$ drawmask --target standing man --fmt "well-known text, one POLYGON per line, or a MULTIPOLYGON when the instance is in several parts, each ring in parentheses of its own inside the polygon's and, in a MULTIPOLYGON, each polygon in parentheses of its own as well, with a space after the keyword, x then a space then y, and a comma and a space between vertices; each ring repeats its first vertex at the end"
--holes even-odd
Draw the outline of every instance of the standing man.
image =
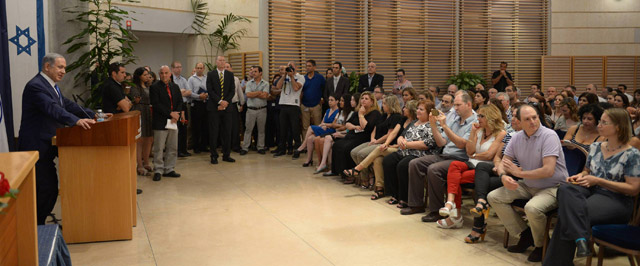
POLYGON ((39 158, 36 164, 37 224, 41 226, 54 207, 58 196, 58 178, 54 160, 58 155, 58 148, 51 144, 51 138, 56 135, 56 128, 76 125, 86 129, 90 129, 90 125, 94 124, 95 113, 89 109, 83 108, 63 96, 57 84, 65 75, 66 61, 60 54, 50 53, 43 58, 41 72, 29 81, 24 88, 22 102, 22 118, 19 133, 18 151, 39 151, 39 158))
POLYGON ((133 105, 130 100, 126 97, 121 83, 125 80, 126 72, 124 65, 117 63, 110 64, 108 69, 110 76, 100 87, 103 96, 102 103, 102 110, 106 113, 113 113, 128 112, 133 105))
POLYGON ((492 83, 494 87, 494 88, 498 90, 498 92, 504 92, 506 87, 509 86, 513 86, 514 84, 512 74, 506 71, 508 64, 504 61, 500 63, 500 70, 495 71, 492 76, 492 83))
POLYGON ((371 91, 376 87, 374 86, 379 86, 383 89, 384 76, 376 73, 376 63, 370 62, 367 69, 368 74, 364 74, 360 76, 359 81, 359 85, 358 92, 371 91))
POLYGON ((542 251, 545 233, 546 212, 557 208, 556 192, 558 185, 563 182, 568 175, 561 143, 556 133, 551 129, 541 126, 540 119, 535 109, 528 105, 523 105, 517 110, 516 115, 521 124, 523 130, 514 135, 505 149, 502 163, 496 166, 498 174, 504 186, 489 193, 487 199, 508 231, 513 235, 520 235, 519 241, 516 245, 508 247, 508 251, 514 253, 523 253, 531 246, 536 247, 529 256, 527 261, 536 262, 542 261, 542 251), (513 210, 511 203, 517 199, 529 199, 524 208, 529 225, 523 220, 522 216, 513 210), (514 160, 519 161, 519 167, 514 164, 514 160), (516 182, 514 177, 522 178, 516 182))
POLYGON ((197 62, 195 68, 195 75, 191 76, 188 81, 189 87, 192 91, 191 98, 193 106, 192 111, 192 115, 190 121, 192 128, 191 132, 193 149, 196 154, 208 151, 207 147, 209 140, 208 135, 208 119, 206 107, 208 95, 206 85, 207 76, 203 74, 205 66, 202 62, 197 62))
POLYGON ((218 155, 217 151, 218 141, 218 136, 222 135, 222 141, 223 161, 233 163, 234 159, 230 157, 231 140, 232 115, 231 111, 236 109, 229 107, 235 94, 235 83, 233 73, 225 70, 226 60, 224 56, 217 56, 216 61, 217 69, 210 71, 207 76, 206 84, 209 97, 207 105, 207 109, 209 118, 209 123, 211 160, 211 164, 218 164, 218 155))
MULTIPOLYGON (((301 90, 305 82, 305 77, 296 72, 295 65, 293 62, 289 62, 285 69, 285 75, 277 81, 276 89, 281 90, 279 103, 280 107, 280 136, 277 151, 274 155, 275 158, 286 154, 286 147, 287 135, 290 130, 294 145, 290 148, 301 146, 300 121, 301 112, 299 107, 301 90)), ((299 154, 293 153, 293 159, 299 158, 299 154)))
POLYGON ((183 120, 179 121, 178 126, 178 157, 186 157, 191 155, 187 150, 187 122, 191 119, 190 114, 190 104, 192 91, 189 87, 187 79, 181 76, 182 66, 179 61, 175 61, 171 63, 171 68, 172 74, 171 79, 179 88, 182 96, 183 108, 181 116, 183 120))
POLYGON ((160 80, 150 87, 150 102, 152 106, 152 127, 154 132, 153 153, 153 160, 155 172, 153 177, 153 181, 161 181, 161 176, 177 178, 181 176, 173 170, 177 161, 178 138, 178 130, 166 128, 171 124, 177 125, 184 117, 182 95, 179 87, 175 83, 171 82, 171 73, 169 67, 165 65, 160 68, 158 73, 160 80))
POLYGON ((262 79, 262 67, 258 66, 253 66, 251 72, 252 80, 248 82, 246 87, 247 105, 246 122, 245 127, 244 138, 242 148, 239 155, 247 155, 251 142, 251 138, 254 126, 257 122, 258 131, 257 148, 259 154, 265 154, 265 128, 267 113, 267 98, 269 97, 270 89, 269 83, 262 79))
MULTIPOLYGON (((240 142, 240 137, 239 132, 240 130, 241 118, 240 114, 242 110, 245 100, 244 93, 241 87, 241 83, 238 77, 234 76, 233 78, 235 87, 235 93, 230 106, 229 106, 231 114, 231 149, 234 151, 239 153, 241 151, 240 142)), ((233 70, 231 64, 227 62, 225 65, 225 70, 229 72, 233 73, 233 70)))
MULTIPOLYGON (((306 68, 307 74, 305 77, 305 82, 302 91, 301 109, 302 115, 302 132, 306 133, 308 128, 311 124, 316 125, 320 124, 322 119, 322 111, 321 100, 323 96, 323 90, 325 86, 325 79, 321 74, 316 71, 316 61, 311 59, 306 61, 306 68)), ((293 153, 299 153, 296 149, 293 153)))
POLYGON ((327 79, 325 84, 325 88, 323 96, 325 108, 324 106, 324 110, 328 109, 328 96, 335 95, 339 99, 342 95, 349 92, 350 84, 348 78, 344 77, 341 72, 342 66, 341 62, 337 61, 333 63, 332 68, 333 77, 327 79))

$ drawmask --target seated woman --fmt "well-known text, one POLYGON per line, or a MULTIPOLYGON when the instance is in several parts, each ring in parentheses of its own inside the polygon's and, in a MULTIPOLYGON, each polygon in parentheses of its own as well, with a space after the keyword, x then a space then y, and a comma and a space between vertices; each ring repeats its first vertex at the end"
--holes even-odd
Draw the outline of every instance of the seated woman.
POLYGON ((620 92, 619 92, 614 96, 614 100, 613 105, 615 108, 624 108, 622 109, 629 107, 630 104, 627 96, 624 94, 620 92))
POLYGON ((546 122, 548 128, 554 128, 555 124, 554 123, 555 119, 554 121, 551 116, 553 112, 551 106, 549 105, 544 97, 540 95, 535 95, 530 99, 529 103, 537 103, 540 105, 538 108, 544 116, 545 118, 545 124, 546 122))
POLYGON ((307 167, 313 164, 313 159, 314 139, 317 137, 329 134, 335 133, 336 131, 335 127, 340 127, 341 125, 336 122, 338 118, 338 114, 340 111, 338 107, 338 103, 335 96, 332 95, 328 97, 328 103, 329 109, 327 109, 322 122, 318 125, 313 125, 308 128, 306 135, 303 142, 297 151, 300 152, 306 149, 307 151, 307 159, 303 166, 303 167, 307 167))
POLYGON ((562 102, 565 98, 565 96, 561 94, 559 94, 555 96, 553 102, 554 107, 552 111, 551 118, 554 123, 562 116, 562 112, 560 106, 562 102))
MULTIPOLYGON (((340 110, 340 114, 332 127, 336 129, 336 132, 329 134, 319 136, 314 139, 314 144, 320 163, 314 174, 317 174, 323 172, 327 169, 327 165, 331 163, 331 148, 335 139, 343 138, 346 134, 346 123, 354 114, 353 109, 354 109, 359 98, 359 94, 352 95, 348 94, 343 94, 339 102, 340 110)), ((334 175, 333 173, 329 172, 322 175, 329 176, 334 175)))
POLYGON ((640 151, 630 146, 629 142, 632 136, 629 117, 625 110, 618 108, 612 108, 604 111, 598 126, 599 133, 606 141, 593 143, 586 161, 585 168, 582 172, 566 178, 567 183, 561 184, 557 191, 558 209, 558 220, 542 265, 572 265, 575 252, 580 258, 590 255, 588 243, 592 226, 602 224, 624 224, 629 222, 634 208, 634 198, 640 191, 640 151))
POLYGON ((618 90, 611 90, 609 94, 607 96, 607 102, 613 106, 614 104, 615 99, 615 95, 616 95, 618 90))
POLYGON ((418 101, 424 100, 428 100, 434 102, 434 97, 432 93, 428 90, 425 90, 418 94, 418 101))
MULTIPOLYGON (((351 157, 356 164, 358 164, 364 160, 370 153, 387 140, 389 135, 396 126, 398 124, 404 123, 404 118, 401 113, 402 110, 397 97, 385 97, 382 102, 383 104, 383 121, 378 124, 371 133, 370 141, 359 145, 350 151, 351 157)), ((356 179, 360 179, 363 188, 369 188, 370 185, 368 168, 359 169, 351 168, 351 169, 343 171, 343 175, 347 177, 345 184, 350 184, 354 183, 356 179)), ((396 142, 396 138, 391 138, 389 144, 394 145, 396 142)))
POLYGON ((600 120, 599 117, 601 117, 604 110, 596 104, 589 104, 580 108, 578 112, 578 117, 579 115, 582 124, 575 125, 569 128, 564 138, 564 139, 573 143, 589 151, 590 145, 598 140, 600 137, 597 127, 600 120))
MULTIPOLYGON (((474 103, 476 107, 475 109, 476 111, 481 107, 489 103, 489 96, 487 91, 481 90, 482 91, 477 91, 475 94, 474 103)), ((477 84, 480 85, 482 84, 477 84)))
POLYGON ((412 87, 407 87, 403 89, 402 90, 402 96, 403 106, 405 105, 403 104, 411 100, 416 100, 418 97, 416 90, 412 87))
POLYGON ((434 103, 429 101, 419 101, 416 113, 417 120, 408 126, 403 136, 399 137, 397 141, 398 151, 385 156, 382 163, 383 167, 385 182, 385 193, 392 198, 386 203, 393 204, 399 204, 398 208, 407 207, 408 197, 408 165, 411 160, 426 155, 440 153, 440 148, 446 144, 444 142, 437 146, 433 131, 438 131, 442 129, 437 126, 435 118, 431 117, 431 112, 435 107, 434 103))
POLYGON ((361 93, 359 105, 356 109, 357 115, 353 115, 350 120, 346 123, 347 132, 344 138, 336 140, 332 147, 332 173, 341 173, 346 169, 352 168, 355 164, 350 156, 350 151, 354 148, 363 143, 367 142, 378 123, 382 120, 382 116, 372 93, 368 91, 361 93))
POLYGON ((598 96, 592 93, 584 92, 579 96, 578 103, 578 108, 588 104, 596 104, 599 102, 598 97, 598 96))
POLYGON ((449 165, 447 179, 447 201, 444 207, 439 210, 440 215, 448 218, 437 221, 437 226, 441 228, 461 228, 463 223, 462 216, 458 209, 461 205, 461 184, 466 183, 473 183, 475 175, 475 166, 481 162, 491 162, 500 147, 502 141, 506 134, 505 128, 505 124, 498 108, 492 105, 482 106, 478 111, 478 123, 473 123, 469 139, 466 143, 466 151, 469 156, 469 161, 454 161, 449 165))
MULTIPOLYGON (((476 243, 484 239, 486 232, 486 219, 488 219, 489 211, 487 196, 489 192, 503 186, 501 179, 497 174, 495 166, 502 163, 503 154, 512 136, 522 129, 519 120, 516 115, 517 110, 520 106, 526 104, 522 102, 518 102, 513 105, 511 109, 512 114, 511 127, 513 131, 507 133, 501 143, 497 153, 494 157, 492 162, 479 162, 475 168, 474 188, 476 195, 476 206, 469 211, 474 215, 474 221, 472 231, 465 239, 465 243, 476 243)), ((518 161, 514 159, 514 164, 519 165, 518 161)))
POLYGON ((633 94, 633 99, 630 104, 630 106, 636 107, 636 108, 640 107, 640 89, 636 89, 633 94))
POLYGON ((555 121, 555 125, 554 130, 567 131, 571 126, 576 125, 578 120, 577 111, 577 106, 575 102, 572 98, 566 98, 559 104, 560 110, 562 115, 555 121))

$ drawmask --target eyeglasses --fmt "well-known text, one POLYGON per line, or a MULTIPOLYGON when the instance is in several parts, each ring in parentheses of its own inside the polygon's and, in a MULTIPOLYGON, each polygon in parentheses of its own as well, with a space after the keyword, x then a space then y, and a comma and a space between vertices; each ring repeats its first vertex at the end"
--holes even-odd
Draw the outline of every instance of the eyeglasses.
POLYGON ((405 77, 402 75, 396 75, 396 77, 400 78, 401 77, 405 77))
POLYGON ((611 125, 614 123, 610 122, 604 121, 601 120, 598 124, 600 126, 604 126, 611 125))
POLYGON ((529 102, 528 104, 531 106, 537 107, 539 104, 540 103, 534 102, 529 102))

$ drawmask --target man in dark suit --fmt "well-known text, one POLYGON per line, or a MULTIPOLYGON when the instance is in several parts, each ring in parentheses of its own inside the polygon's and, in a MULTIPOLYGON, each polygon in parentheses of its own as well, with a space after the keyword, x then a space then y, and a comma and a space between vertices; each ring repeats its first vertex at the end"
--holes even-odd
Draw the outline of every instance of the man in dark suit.
POLYGON ((152 106, 152 126, 154 134, 153 152, 154 156, 153 160, 155 173, 152 181, 161 181, 161 176, 177 178, 181 176, 173 170, 177 161, 178 136, 177 123, 185 118, 181 116, 183 109, 183 102, 180 88, 175 83, 171 82, 171 73, 169 67, 165 65, 161 67, 159 73, 160 80, 152 85, 149 90, 150 98, 150 102, 152 106), (175 129, 166 129, 172 123, 175 129))
POLYGON ((58 148, 51 145, 51 138, 56 135, 56 129, 61 127, 77 125, 87 129, 96 122, 91 118, 95 117, 95 113, 89 109, 83 108, 63 96, 57 84, 65 75, 66 61, 60 54, 46 54, 43 59, 41 72, 29 81, 26 85, 23 93, 22 116, 19 134, 19 143, 18 150, 23 151, 31 151, 35 150, 39 152, 39 159, 36 164, 37 221, 39 225, 44 224, 46 218, 52 211, 56 202, 58 194, 58 178, 54 161, 58 154, 58 148))
POLYGON ((125 80, 126 72, 124 65, 117 63, 111 63, 108 69, 111 77, 104 81, 100 88, 103 96, 102 101, 102 110, 106 113, 113 113, 128 112, 132 106, 131 101, 126 97, 121 83, 125 80))
POLYGON ((229 107, 235 94, 235 82, 233 73, 225 70, 226 60, 224 56, 218 56, 216 60, 217 69, 210 71, 207 75, 207 79, 206 84, 209 97, 207 104, 207 110, 209 114, 210 149, 211 155, 211 164, 217 164, 218 152, 217 154, 218 135, 222 133, 222 143, 223 161, 230 162, 235 162, 234 158, 230 158, 231 142, 232 116, 231 112, 233 108, 229 107))
POLYGON ((360 76, 359 81, 359 86, 358 91, 360 92, 369 91, 373 91, 376 86, 380 86, 380 88, 384 89, 383 84, 384 80, 384 76, 376 73, 376 64, 371 61, 368 65, 368 74, 364 74, 360 76))
POLYGON ((349 79, 343 75, 341 71, 342 67, 341 62, 334 62, 332 67, 332 71, 334 74, 332 78, 327 78, 325 85, 325 89, 323 97, 325 103, 329 102, 328 101, 328 97, 335 94, 336 99, 340 99, 342 95, 349 92, 350 84, 349 79))

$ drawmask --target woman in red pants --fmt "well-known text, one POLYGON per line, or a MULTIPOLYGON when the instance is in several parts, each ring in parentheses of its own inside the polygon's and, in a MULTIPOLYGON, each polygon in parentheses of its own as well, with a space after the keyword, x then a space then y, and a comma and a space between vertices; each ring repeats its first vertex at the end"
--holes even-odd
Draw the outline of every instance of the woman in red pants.
POLYGON ((499 148, 502 140, 506 134, 505 129, 505 124, 499 109, 493 105, 485 105, 478 109, 478 123, 474 123, 472 127, 469 139, 466 143, 466 151, 469 156, 469 161, 454 161, 449 167, 447 179, 448 192, 447 201, 444 207, 439 210, 439 214, 448 218, 437 221, 438 227, 445 228, 462 228, 462 217, 458 209, 461 205, 461 189, 460 184, 474 182, 475 172, 474 168, 477 163, 482 162, 491 162, 499 148))

